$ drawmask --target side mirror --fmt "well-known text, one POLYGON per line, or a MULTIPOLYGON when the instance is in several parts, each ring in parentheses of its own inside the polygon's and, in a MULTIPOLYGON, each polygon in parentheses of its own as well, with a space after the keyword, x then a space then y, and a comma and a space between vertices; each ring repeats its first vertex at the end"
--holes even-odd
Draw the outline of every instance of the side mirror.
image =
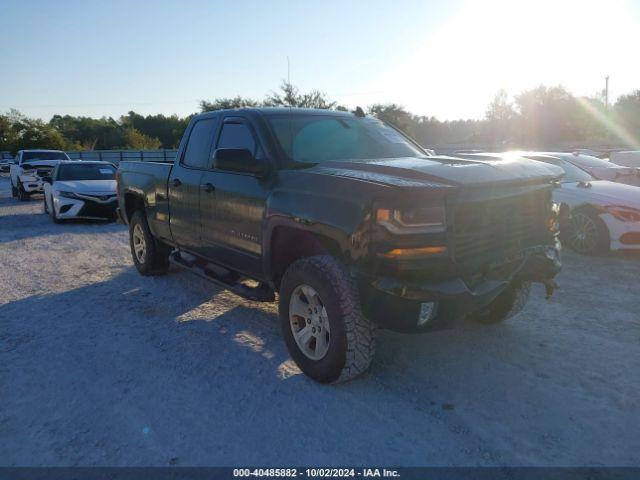
POLYGON ((246 149, 222 148, 215 151, 213 164, 215 169, 234 172, 250 174, 259 177, 263 177, 267 175, 268 171, 268 165, 264 160, 256 159, 252 153, 246 149))

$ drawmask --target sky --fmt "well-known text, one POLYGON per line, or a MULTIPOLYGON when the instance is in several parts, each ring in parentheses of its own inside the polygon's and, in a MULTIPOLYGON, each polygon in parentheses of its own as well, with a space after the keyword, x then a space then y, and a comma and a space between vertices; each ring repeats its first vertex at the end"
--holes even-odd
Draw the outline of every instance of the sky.
POLYGON ((387 0, 302 0, 236 1, 173 0, 0 0, 0 113, 15 108, 30 116, 48 119, 54 114, 118 117, 132 110, 145 115, 156 113, 186 115, 197 111, 199 100, 238 95, 261 99, 288 77, 302 91, 317 89, 350 108, 378 103, 396 102, 415 114, 433 116, 443 120, 482 118, 493 95, 503 87, 511 96, 538 85, 562 85, 577 95, 594 95, 603 89, 605 76, 610 75, 610 99, 640 88, 640 66, 636 60, 640 37, 640 0, 579 1, 575 0, 387 0))

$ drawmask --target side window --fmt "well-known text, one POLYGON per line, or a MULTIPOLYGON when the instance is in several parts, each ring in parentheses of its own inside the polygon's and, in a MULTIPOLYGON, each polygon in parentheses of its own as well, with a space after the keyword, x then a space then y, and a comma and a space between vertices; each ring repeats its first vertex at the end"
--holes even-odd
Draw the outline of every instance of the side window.
POLYGON ((196 168, 207 168, 209 164, 209 154, 213 139, 216 123, 216 118, 211 118, 202 120, 196 122, 191 131, 182 161, 183 165, 196 168))
POLYGON ((240 123, 225 123, 222 128, 218 142, 217 148, 229 148, 246 149, 255 155, 256 144, 253 136, 247 125, 240 123))

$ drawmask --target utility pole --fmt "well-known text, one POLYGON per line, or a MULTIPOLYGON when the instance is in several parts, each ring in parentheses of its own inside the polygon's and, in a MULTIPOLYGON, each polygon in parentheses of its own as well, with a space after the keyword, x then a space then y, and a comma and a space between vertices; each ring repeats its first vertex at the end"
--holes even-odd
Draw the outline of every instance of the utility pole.
POLYGON ((608 107, 609 93, 609 75, 606 75, 605 80, 604 100, 605 107, 608 107))

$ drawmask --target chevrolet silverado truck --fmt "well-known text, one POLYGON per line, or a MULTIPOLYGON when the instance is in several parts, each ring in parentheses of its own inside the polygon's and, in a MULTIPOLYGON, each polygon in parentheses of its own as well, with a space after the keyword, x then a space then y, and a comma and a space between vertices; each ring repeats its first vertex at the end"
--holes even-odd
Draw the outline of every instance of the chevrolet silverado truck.
POLYGON ((128 226, 133 263, 142 275, 165 275, 171 263, 186 269, 253 301, 274 301, 277 293, 282 334, 292 358, 306 375, 322 383, 348 380, 368 369, 374 355, 377 326, 404 332, 421 332, 449 328, 469 318, 486 324, 497 323, 519 312, 526 303, 532 281, 545 284, 549 296, 560 268, 556 212, 550 195, 562 171, 553 166, 525 159, 510 161, 478 161, 432 156, 400 131, 364 114, 321 110, 264 108, 217 111, 197 115, 189 122, 174 162, 121 162, 117 175, 118 215, 128 226))

